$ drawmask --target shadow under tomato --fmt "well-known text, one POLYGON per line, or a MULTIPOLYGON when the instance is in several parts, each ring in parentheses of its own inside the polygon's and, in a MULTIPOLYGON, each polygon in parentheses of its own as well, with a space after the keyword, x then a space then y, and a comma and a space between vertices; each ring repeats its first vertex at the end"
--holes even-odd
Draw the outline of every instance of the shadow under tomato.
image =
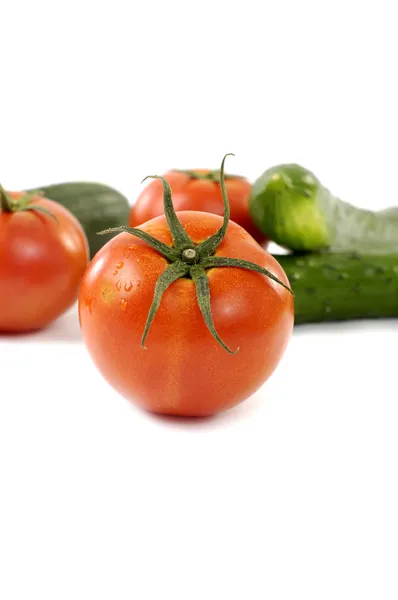
POLYGON ((52 342, 80 343, 82 339, 79 322, 76 307, 75 306, 52 323, 46 328, 29 332, 0 332, 0 342, 4 340, 8 342, 19 342, 23 340, 24 343, 35 342, 52 342))
POLYGON ((261 400, 259 395, 255 394, 234 407, 210 416, 196 417, 190 417, 146 412, 147 416, 158 422, 178 428, 190 428, 194 429, 207 428, 205 429, 221 427, 235 421, 240 420, 249 416, 256 411, 261 400))
POLYGON ((196 427, 206 426, 213 422, 217 419, 218 415, 207 416, 201 417, 191 417, 175 415, 169 415, 165 414, 153 413, 147 412, 148 416, 153 419, 160 422, 171 425, 185 427, 191 427, 198 428, 196 427))
POLYGON ((309 334, 326 333, 330 335, 345 335, 352 334, 356 332, 377 332, 397 333, 398 327, 398 318, 382 319, 358 319, 326 322, 322 323, 310 323, 295 325, 292 335, 297 336, 309 334))

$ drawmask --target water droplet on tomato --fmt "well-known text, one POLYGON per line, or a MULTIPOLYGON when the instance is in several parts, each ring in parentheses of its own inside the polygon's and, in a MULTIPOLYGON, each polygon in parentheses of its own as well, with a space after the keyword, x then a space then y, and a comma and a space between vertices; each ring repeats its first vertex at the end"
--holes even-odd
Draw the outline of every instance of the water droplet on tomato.
POLYGON ((116 268, 113 272, 114 277, 116 275, 118 275, 118 271, 116 268))
POLYGON ((121 282, 120 280, 116 283, 116 287, 117 291, 120 291, 121 289, 121 282))
POLYGON ((119 262, 116 266, 116 270, 117 269, 119 270, 123 268, 124 264, 124 262, 123 261, 119 262))
POLYGON ((138 287, 140 287, 141 283, 141 281, 139 280, 137 280, 136 285, 138 287))
POLYGON ((127 306, 127 300, 123 298, 120 302, 120 307, 121 305, 122 310, 126 310, 127 306))
POLYGON ((133 244, 132 244, 128 246, 128 249, 131 250, 135 250, 139 247, 137 245, 133 244))
POLYGON ((133 282, 132 284, 131 280, 129 284, 125 283, 124 285, 124 289, 126 292, 130 292, 133 287, 133 282))
POLYGON ((91 315, 92 313, 92 298, 87 297, 85 300, 85 305, 88 309, 91 315))

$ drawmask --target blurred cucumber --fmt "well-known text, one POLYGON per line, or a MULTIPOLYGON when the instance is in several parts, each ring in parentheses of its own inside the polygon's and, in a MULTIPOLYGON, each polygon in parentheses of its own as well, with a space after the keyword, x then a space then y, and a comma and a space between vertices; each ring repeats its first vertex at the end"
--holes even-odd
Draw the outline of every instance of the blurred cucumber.
POLYGON ((313 173, 298 165, 286 164, 273 167, 265 171, 253 184, 249 206, 252 219, 258 228, 271 239, 283 247, 295 251, 317 251, 326 250, 332 252, 390 253, 398 251, 398 207, 375 212, 358 208, 337 198, 323 186, 313 173))
POLYGON ((116 234, 109 234, 102 236, 97 235, 97 232, 110 228, 128 224, 128 220, 130 208, 128 201, 122 194, 113 188, 100 183, 90 182, 69 182, 41 187, 40 191, 44 196, 61 204, 71 211, 81 223, 88 239, 91 257, 108 241, 116 234))

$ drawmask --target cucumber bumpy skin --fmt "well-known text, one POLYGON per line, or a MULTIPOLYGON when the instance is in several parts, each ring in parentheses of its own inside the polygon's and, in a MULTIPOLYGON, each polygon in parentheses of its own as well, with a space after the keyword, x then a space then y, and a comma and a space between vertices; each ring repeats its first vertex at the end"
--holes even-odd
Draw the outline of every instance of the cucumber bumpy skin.
POLYGON ((274 256, 286 272, 295 296, 295 324, 367 318, 398 317, 398 254, 379 255, 331 254, 295 254, 274 256))
POLYGON ((398 251, 398 207, 375 212, 358 208, 333 196, 310 171, 296 164, 286 164, 273 167, 264 172, 258 180, 253 183, 249 207, 253 221, 262 232, 281 246, 297 252, 306 251, 318 252, 325 250, 332 252, 392 253, 398 251))

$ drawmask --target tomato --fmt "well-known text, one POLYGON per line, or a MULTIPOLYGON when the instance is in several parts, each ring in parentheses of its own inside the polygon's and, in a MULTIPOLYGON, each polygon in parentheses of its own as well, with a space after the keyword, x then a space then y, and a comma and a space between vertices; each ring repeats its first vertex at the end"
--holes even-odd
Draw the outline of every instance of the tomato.
MULTIPOLYGON (((172 170, 163 175, 172 188, 174 206, 176 211, 194 210, 223 215, 223 201, 220 187, 218 171, 200 169, 191 171, 182 171, 172 170)), ((265 236, 254 224, 249 213, 249 200, 251 189, 251 185, 245 177, 232 176, 226 176, 226 185, 232 220, 248 231, 258 243, 265 246, 267 240, 265 236)), ((154 180, 146 186, 131 209, 129 222, 130 226, 135 227, 163 213, 163 200, 162 185, 159 180, 154 180)))
POLYGON ((79 300, 79 317, 84 340, 95 363, 106 380, 124 396, 151 412, 187 416, 208 416, 233 406, 251 395, 273 372, 284 352, 293 328, 293 301, 287 278, 281 266, 241 226, 229 221, 229 205, 223 177, 224 158, 221 169, 221 187, 224 204, 224 218, 213 214, 195 211, 174 212, 169 183, 160 177, 164 190, 164 215, 148 221, 139 228, 122 233, 106 244, 95 256, 83 279, 79 300))
POLYGON ((0 188, 1 203, 0 221, 0 332, 16 332, 34 330, 44 327, 63 313, 77 298, 79 285, 88 262, 88 244, 82 228, 79 223, 69 211, 57 203, 37 196, 29 197, 16 193, 8 194, 0 188))

